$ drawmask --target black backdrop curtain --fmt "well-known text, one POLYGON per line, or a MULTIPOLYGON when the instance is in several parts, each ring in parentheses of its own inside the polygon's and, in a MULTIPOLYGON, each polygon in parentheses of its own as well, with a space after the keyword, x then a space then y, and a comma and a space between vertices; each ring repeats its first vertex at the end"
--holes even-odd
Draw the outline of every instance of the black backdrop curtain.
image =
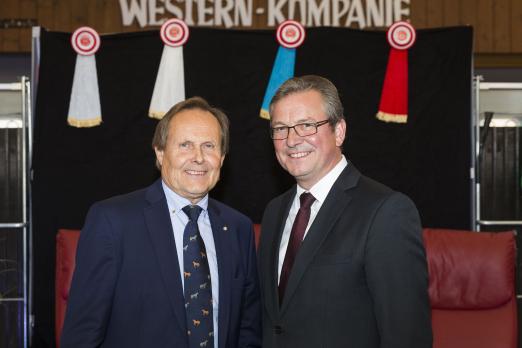
MULTIPOLYGON (((424 227, 470 228, 471 77, 472 29, 467 26, 441 29, 419 30, 416 43, 409 52, 409 116, 407 124, 390 124, 375 120, 389 51, 385 33, 333 28, 308 28, 305 43, 297 50, 296 75, 317 74, 331 79, 340 90, 348 125, 345 154, 363 173, 409 195, 418 206, 424 227)), ((163 47, 158 31, 107 35, 103 35, 100 49, 96 55, 103 123, 99 127, 79 129, 68 126, 66 121, 76 55, 69 44, 70 34, 45 31, 41 33, 41 56, 35 118, 33 174, 34 278, 35 347, 53 346, 54 338, 54 240, 57 228, 81 228, 88 208, 95 201, 146 186, 158 177, 150 144, 156 121, 146 117, 163 47)), ((221 181, 210 195, 238 209, 259 223, 265 203, 289 187, 293 181, 277 164, 268 134, 268 122, 258 117, 259 111, 277 49, 274 31, 241 31, 192 28, 189 40, 184 47, 186 96, 202 96, 225 111, 231 119, 231 150, 225 161, 221 181)))

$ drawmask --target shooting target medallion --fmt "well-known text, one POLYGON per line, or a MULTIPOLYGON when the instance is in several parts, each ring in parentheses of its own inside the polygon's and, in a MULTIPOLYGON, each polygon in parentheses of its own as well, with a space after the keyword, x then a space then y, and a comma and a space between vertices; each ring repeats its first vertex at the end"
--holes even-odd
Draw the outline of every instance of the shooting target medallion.
POLYGON ((100 37, 98 33, 92 28, 84 26, 79 28, 75 30, 71 37, 71 43, 73 48, 78 54, 82 55, 87 56, 95 54, 98 50, 100 46, 100 37))
POLYGON ((416 37, 416 31, 410 23, 403 21, 399 21, 390 26, 387 32, 387 38, 390 45, 394 48, 400 50, 404 50, 408 49, 415 43, 416 37))
POLYGON ((167 21, 163 24, 161 28, 160 33, 161 38, 165 45, 173 47, 178 47, 184 45, 188 39, 189 35, 189 29, 185 22, 181 20, 176 18, 172 18, 167 21))
POLYGON ((296 48, 300 46, 304 42, 305 36, 305 30, 303 26, 299 22, 292 20, 288 20, 283 22, 279 25, 276 33, 279 44, 287 48, 296 48))

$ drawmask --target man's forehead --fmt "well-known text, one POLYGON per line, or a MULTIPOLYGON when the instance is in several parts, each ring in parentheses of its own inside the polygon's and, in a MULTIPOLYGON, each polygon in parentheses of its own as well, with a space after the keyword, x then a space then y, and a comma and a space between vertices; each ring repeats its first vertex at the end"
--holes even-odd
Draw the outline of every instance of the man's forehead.
POLYGON ((199 113, 193 113, 177 114, 172 119, 169 125, 168 138, 175 137, 177 141, 183 140, 186 141, 217 141, 221 136, 221 129, 219 123, 215 117, 211 114, 206 115, 204 110, 199 113))
POLYGON ((271 124, 286 124, 291 123, 293 124, 311 122, 316 122, 324 119, 325 114, 322 100, 306 100, 306 95, 304 98, 290 99, 282 99, 275 104, 271 116, 271 124))

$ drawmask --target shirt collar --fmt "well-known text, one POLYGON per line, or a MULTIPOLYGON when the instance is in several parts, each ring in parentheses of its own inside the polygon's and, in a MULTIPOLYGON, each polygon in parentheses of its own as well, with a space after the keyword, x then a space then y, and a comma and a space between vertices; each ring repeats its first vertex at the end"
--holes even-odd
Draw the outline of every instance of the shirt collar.
MULTIPOLYGON (((171 213, 176 213, 184 207, 188 205, 193 205, 187 198, 181 196, 172 190, 167 186, 162 179, 162 186, 165 193, 166 198, 168 207, 171 213)), ((207 193, 196 205, 200 206, 205 212, 208 207, 208 195, 207 193)))
MULTIPOLYGON (((341 173, 348 164, 348 162, 343 154, 341 160, 322 178, 314 185, 313 185, 309 191, 314 197, 318 201, 322 203, 326 198, 331 188, 341 173)), ((297 198, 304 192, 306 192, 306 190, 298 185, 297 186, 297 198)))

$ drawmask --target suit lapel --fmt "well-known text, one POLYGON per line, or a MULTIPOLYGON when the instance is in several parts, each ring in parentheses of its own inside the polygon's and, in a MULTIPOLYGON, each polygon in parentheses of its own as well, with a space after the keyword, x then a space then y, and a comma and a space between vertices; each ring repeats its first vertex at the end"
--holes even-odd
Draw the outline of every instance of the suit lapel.
POLYGON ((180 276, 180 270, 168 207, 161 183, 160 179, 148 188, 146 195, 147 199, 150 204, 144 208, 144 213, 149 235, 155 252, 160 270, 173 311, 180 327, 186 332, 186 323, 184 302, 184 298, 180 276))
POLYGON ((208 212, 212 230, 216 252, 219 280, 219 292, 218 333, 218 347, 225 347, 229 323, 230 311, 231 292, 230 288, 232 285, 232 271, 234 268, 231 260, 229 254, 226 249, 228 245, 232 245, 230 240, 230 233, 228 233, 228 227, 221 217, 219 209, 213 200, 209 199, 208 208, 208 212))
POLYGON ((334 184, 326 198, 300 247, 293 265, 288 281, 283 302, 281 306, 281 314, 283 314, 288 306, 288 304, 297 288, 299 283, 310 263, 326 238, 341 215, 350 203, 352 196, 350 189, 356 186, 360 173, 349 163, 334 184))
POLYGON ((295 186, 282 197, 279 209, 271 226, 266 226, 267 230, 275 231, 272 235, 272 240, 268 242, 270 245, 268 258, 268 266, 269 268, 264 281, 264 293, 266 297, 266 304, 269 314, 275 319, 279 310, 278 279, 278 274, 279 254, 280 244, 287 217, 294 197, 296 192, 296 188, 295 186))

